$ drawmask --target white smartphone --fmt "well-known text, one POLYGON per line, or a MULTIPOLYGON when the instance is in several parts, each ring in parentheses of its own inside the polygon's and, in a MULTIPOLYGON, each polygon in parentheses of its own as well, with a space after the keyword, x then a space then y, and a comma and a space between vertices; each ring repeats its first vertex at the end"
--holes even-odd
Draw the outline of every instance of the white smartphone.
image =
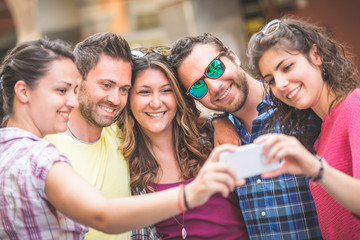
POLYGON ((254 143, 238 147, 236 151, 232 152, 226 151, 220 153, 219 157, 219 161, 225 162, 229 164, 235 171, 237 175, 237 178, 246 178, 254 176, 261 174, 265 172, 271 171, 279 168, 280 164, 280 161, 273 161, 267 164, 266 161, 266 155, 262 154, 264 144, 257 144, 254 143))

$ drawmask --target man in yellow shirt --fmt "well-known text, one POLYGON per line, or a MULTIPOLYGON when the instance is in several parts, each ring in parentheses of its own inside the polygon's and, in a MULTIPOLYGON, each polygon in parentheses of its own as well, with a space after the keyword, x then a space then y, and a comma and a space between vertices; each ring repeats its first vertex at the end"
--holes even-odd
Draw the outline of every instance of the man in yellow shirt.
MULTIPOLYGON (((131 86, 131 53, 129 45, 123 38, 112 33, 97 33, 77 44, 74 50, 77 66, 81 75, 78 88, 78 95, 79 107, 73 110, 69 118, 67 132, 46 136, 46 138, 57 146, 63 154, 69 158, 75 170, 89 182, 103 193, 106 197, 111 198, 130 196, 129 179, 129 167, 118 148, 122 141, 117 137, 118 129, 114 123, 118 118, 127 102, 128 93, 131 86)), ((85 239, 90 240, 130 240, 130 232, 118 235, 109 235, 90 228, 90 231, 86 234, 85 239)), ((66 94, 66 88, 63 93, 66 94)))

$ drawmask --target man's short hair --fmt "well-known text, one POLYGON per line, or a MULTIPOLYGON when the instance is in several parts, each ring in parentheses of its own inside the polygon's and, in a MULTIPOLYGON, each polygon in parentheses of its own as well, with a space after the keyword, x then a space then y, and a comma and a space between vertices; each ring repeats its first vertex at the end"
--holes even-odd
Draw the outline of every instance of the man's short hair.
POLYGON ((130 47, 126 40, 120 36, 110 32, 100 32, 102 33, 97 33, 90 36, 75 46, 74 53, 76 61, 75 62, 82 77, 85 80, 90 70, 95 67, 98 62, 101 55, 106 55, 116 59, 121 59, 125 61, 131 62, 132 60, 130 47))
POLYGON ((181 38, 175 41, 171 46, 171 53, 169 57, 169 59, 170 63, 177 73, 177 70, 186 57, 190 54, 196 44, 210 44, 216 47, 219 51, 223 51, 227 52, 228 48, 224 45, 222 41, 215 36, 209 33, 203 33, 203 34, 196 36, 189 36, 181 38))

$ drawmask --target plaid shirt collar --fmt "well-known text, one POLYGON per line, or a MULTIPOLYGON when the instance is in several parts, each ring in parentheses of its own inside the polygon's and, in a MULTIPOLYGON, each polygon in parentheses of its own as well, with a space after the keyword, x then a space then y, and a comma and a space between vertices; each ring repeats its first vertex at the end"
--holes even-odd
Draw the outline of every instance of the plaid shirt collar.
POLYGON ((247 144, 252 143, 255 138, 263 134, 269 132, 264 129, 265 125, 269 120, 273 114, 276 109, 268 108, 273 105, 273 103, 270 99, 269 94, 267 94, 263 100, 259 103, 257 107, 258 115, 253 121, 252 124, 252 131, 249 133, 245 127, 240 121, 240 120, 233 115, 229 113, 228 117, 233 124, 234 124, 241 139, 243 144, 247 144))

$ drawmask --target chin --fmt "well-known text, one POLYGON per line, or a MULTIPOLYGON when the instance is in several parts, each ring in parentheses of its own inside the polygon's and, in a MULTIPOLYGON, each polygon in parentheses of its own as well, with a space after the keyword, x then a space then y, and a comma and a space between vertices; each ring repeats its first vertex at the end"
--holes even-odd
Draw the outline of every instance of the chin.
POLYGON ((66 124, 63 126, 59 126, 61 127, 57 126, 57 127, 54 131, 54 133, 65 132, 67 129, 67 125, 66 124))

